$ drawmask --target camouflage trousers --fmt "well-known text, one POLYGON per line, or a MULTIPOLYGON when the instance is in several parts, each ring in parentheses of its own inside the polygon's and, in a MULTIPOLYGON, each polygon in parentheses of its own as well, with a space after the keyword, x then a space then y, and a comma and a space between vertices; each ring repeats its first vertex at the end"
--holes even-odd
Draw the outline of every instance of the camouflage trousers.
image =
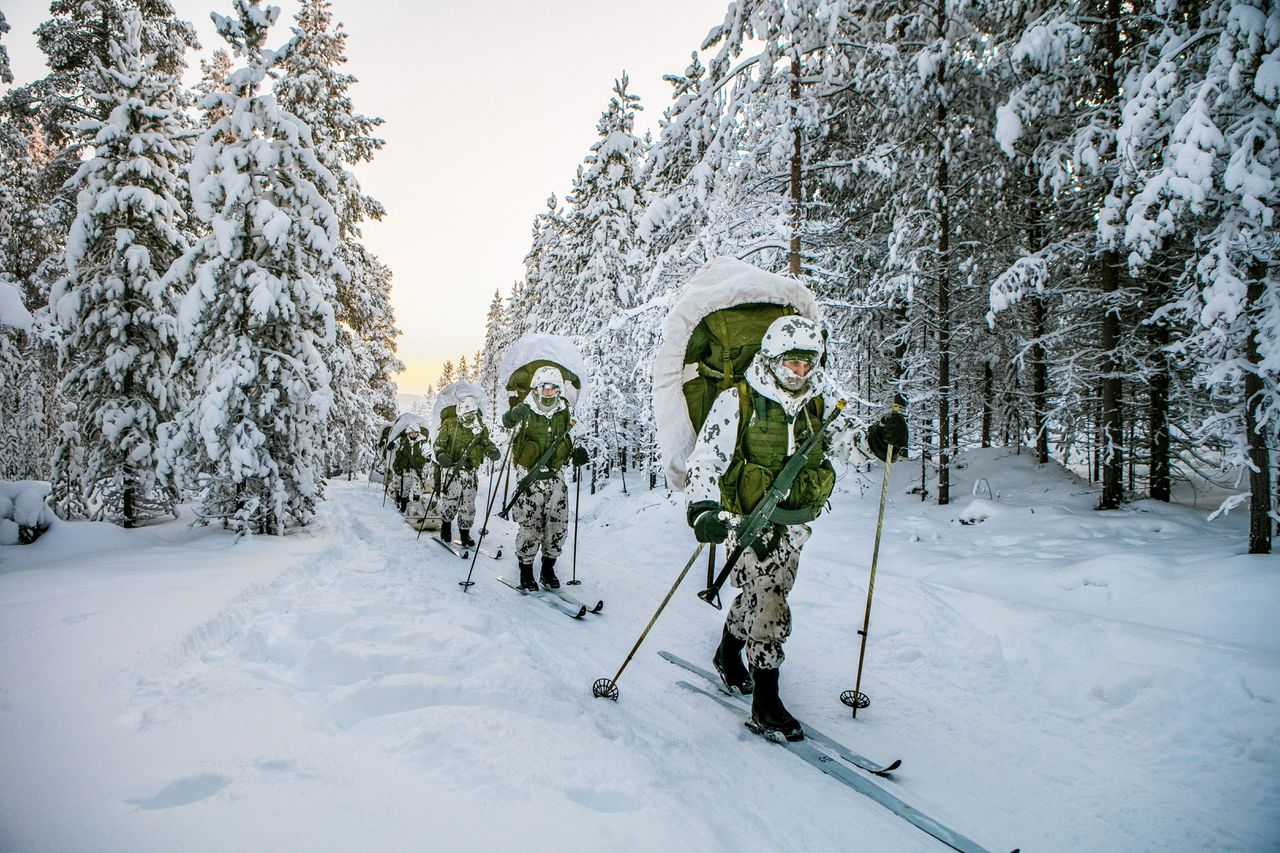
POLYGON ((520 528, 516 541, 517 560, 522 563, 532 563, 540 547, 545 558, 553 559, 559 557, 567 532, 568 508, 566 484, 560 476, 534 481, 526 492, 517 499, 511 511, 511 518, 519 524, 520 528))
POLYGON ((420 473, 411 469, 406 471, 402 474, 392 472, 388 490, 393 499, 408 498, 415 494, 420 496, 426 493, 425 483, 420 473))
POLYGON ((442 474, 442 491, 438 502, 441 516, 444 521, 452 522, 456 516, 460 528, 469 530, 473 525, 476 513, 476 502, 478 487, 477 471, 459 468, 445 469, 442 474))
MULTIPOLYGON (((730 606, 724 625, 733 636, 745 642, 744 653, 749 666, 764 669, 777 669, 784 659, 783 644, 791 633, 791 612, 787 599, 796 579, 800 551, 811 534, 811 527, 802 524, 786 526, 786 536, 766 558, 760 559, 751 548, 746 549, 731 573, 728 581, 740 590, 730 606)), ((731 552, 735 544, 732 534, 726 544, 726 552, 731 552)))

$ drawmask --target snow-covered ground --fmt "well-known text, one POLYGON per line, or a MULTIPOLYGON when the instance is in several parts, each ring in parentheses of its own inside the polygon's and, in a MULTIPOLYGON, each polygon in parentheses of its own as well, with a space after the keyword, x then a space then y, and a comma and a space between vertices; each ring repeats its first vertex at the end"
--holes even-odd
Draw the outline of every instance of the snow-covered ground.
MULTIPOLYGON (((639 490, 623 497, 616 481, 600 496, 583 495, 578 592, 607 599, 603 614, 577 622, 492 580, 515 565, 481 558, 470 594, 457 586, 468 566, 408 528, 368 483, 333 482, 315 527, 283 538, 243 539, 178 521, 128 532, 105 524, 58 523, 34 545, 0 548, 0 851, 836 850, 944 850, 933 838, 742 728, 725 709, 673 686, 685 674, 654 654, 663 648, 706 663, 717 641, 721 615, 695 598, 704 566, 696 566, 621 679, 619 703, 591 698, 591 682, 615 672, 694 547, 677 496, 639 490)), ((875 760, 903 759, 902 769, 884 785, 917 808, 995 851, 1277 850, 1280 835, 1280 557, 1246 557, 1242 513, 1207 523, 1207 509, 1142 502, 1118 512, 1094 513, 1091 489, 1061 469, 1038 470, 1029 458, 992 450, 964 457, 951 507, 935 507, 907 494, 917 464, 893 471, 863 683, 874 703, 854 721, 836 698, 854 679, 880 476, 849 474, 805 553, 793 599, 796 622, 781 683, 790 710, 875 760)), ((513 528, 495 519, 490 542, 512 545, 513 528)))

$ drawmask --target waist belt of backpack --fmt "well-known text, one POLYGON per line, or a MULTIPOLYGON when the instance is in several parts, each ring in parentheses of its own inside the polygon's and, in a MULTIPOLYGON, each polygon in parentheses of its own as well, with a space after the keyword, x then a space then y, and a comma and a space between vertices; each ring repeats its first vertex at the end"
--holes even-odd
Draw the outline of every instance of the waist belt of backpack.
POLYGON ((811 510, 806 508, 798 509, 791 509, 775 508, 770 514, 770 521, 776 524, 788 525, 797 524, 804 524, 814 520, 817 515, 811 510))

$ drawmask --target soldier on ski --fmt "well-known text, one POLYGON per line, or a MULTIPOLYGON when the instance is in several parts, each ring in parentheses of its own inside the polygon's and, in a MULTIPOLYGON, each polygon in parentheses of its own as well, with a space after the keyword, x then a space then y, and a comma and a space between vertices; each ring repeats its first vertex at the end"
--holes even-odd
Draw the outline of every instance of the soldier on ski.
POLYGON ((399 511, 403 514, 407 510, 411 495, 421 495, 425 490, 424 469, 429 461, 429 448, 426 437, 417 422, 411 422, 395 442, 391 468, 396 488, 396 500, 399 511))
POLYGON ((476 544, 470 533, 474 521, 478 481, 477 470, 484 459, 498 460, 501 454, 490 438, 489 432, 481 417, 477 401, 470 397, 461 397, 455 405, 455 415, 442 421, 434 444, 436 464, 441 468, 442 492, 439 502, 442 521, 440 538, 447 542, 452 540, 452 520, 458 519, 460 544, 470 548, 476 544))
MULTIPOLYGON (((721 392, 714 401, 688 461, 687 520, 700 542, 737 544, 735 525, 756 506, 796 448, 834 411, 835 398, 824 394, 820 363, 824 350, 823 332, 815 321, 799 316, 783 316, 771 323, 742 382, 721 392)), ((817 517, 834 487, 835 474, 829 458, 847 459, 854 443, 854 426, 840 417, 810 450, 807 462, 766 529, 743 553, 728 580, 741 590, 731 604, 713 661, 726 685, 752 697, 752 721, 761 732, 776 732, 791 740, 803 739, 803 731, 779 698, 779 668, 784 658, 783 644, 791 632, 791 613, 786 599, 796 579, 800 551, 812 532, 807 523, 817 517)), ((906 421, 895 412, 868 430, 867 445, 883 461, 889 444, 898 449, 907 443, 906 421)))
POLYGON ((565 378, 555 366, 543 365, 533 373, 530 390, 523 400, 503 414, 503 426, 509 429, 521 426, 513 439, 512 460, 522 479, 528 478, 527 488, 516 498, 511 515, 520 526, 516 546, 521 588, 532 591, 540 589, 533 576, 533 561, 540 547, 542 554, 540 580, 546 587, 559 588, 560 583, 553 569, 566 536, 568 513, 567 488, 562 471, 570 461, 576 467, 586 464, 589 458, 585 449, 574 445, 569 433, 571 422, 569 407, 563 395, 565 378))

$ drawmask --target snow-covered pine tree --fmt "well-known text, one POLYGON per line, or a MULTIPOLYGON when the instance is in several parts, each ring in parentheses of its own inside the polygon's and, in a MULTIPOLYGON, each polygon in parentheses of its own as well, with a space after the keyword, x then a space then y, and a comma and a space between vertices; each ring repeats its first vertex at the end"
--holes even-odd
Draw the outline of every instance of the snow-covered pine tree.
POLYGON ((336 364, 332 384, 347 390, 344 394, 335 391, 326 434, 327 465, 331 474, 344 472, 350 475, 368 468, 381 427, 398 415, 395 384, 391 377, 405 367, 395 354, 398 331, 392 323, 392 311, 389 301, 391 271, 359 242, 343 243, 342 258, 351 280, 368 284, 365 300, 352 303, 351 310, 337 309, 344 319, 335 326, 338 339, 337 353, 349 353, 350 357, 336 364), (333 428, 339 418, 348 425, 341 429, 333 428))
POLYGON ((24 305, 20 287, 6 273, 0 272, 0 479, 11 480, 43 479, 47 477, 46 433, 40 395, 39 374, 32 369, 32 336, 34 328, 33 318, 24 305))
POLYGON ((442 367, 441 374, 436 384, 435 391, 437 393, 450 384, 457 380, 455 365, 451 359, 447 359, 442 367))
MULTIPOLYGON (((13 78, 7 46, 0 42, 0 82, 5 83, 13 83, 13 78)), ((0 39, 12 29, 5 18, 4 13, 0 10, 0 39)))
POLYGON ((392 377, 368 375, 368 368, 393 367, 383 359, 359 358, 357 351, 371 353, 386 350, 385 330, 394 325, 388 293, 389 277, 375 266, 376 260, 360 241, 360 224, 367 219, 380 219, 385 211, 380 203, 363 192, 352 168, 371 159, 384 143, 373 131, 383 120, 356 113, 349 90, 357 78, 339 70, 346 62, 346 31, 334 21, 329 0, 304 0, 295 18, 294 39, 287 56, 281 61, 273 89, 281 108, 301 118, 311 130, 317 156, 336 179, 338 191, 330 197, 339 219, 339 256, 350 275, 339 281, 334 307, 338 324, 334 348, 325 354, 333 376, 334 400, 324 437, 329 470, 352 472, 352 466, 363 465, 362 456, 352 457, 353 448, 372 447, 382 424, 370 394, 377 388, 378 404, 386 406, 385 389, 392 377))
MULTIPOLYGON (((228 92, 227 81, 234 68, 231 55, 225 48, 217 48, 210 57, 200 60, 201 77, 194 88, 198 104, 211 94, 228 92)), ((214 107, 204 111, 204 119, 206 123, 216 122, 223 117, 220 108, 214 107)))
POLYGON ((103 91, 105 84, 97 75, 110 63, 110 46, 121 38, 123 15, 130 9, 143 13, 143 51, 156 56, 159 70, 180 73, 186 49, 198 46, 191 25, 177 18, 168 0, 55 0, 49 5, 50 17, 36 28, 36 37, 51 73, 38 80, 11 88, 0 100, 0 121, 27 143, 25 152, 11 158, 11 149, 0 153, 7 168, 0 170, 0 180, 17 187, 18 204, 0 204, 0 253, 17 262, 0 265, 16 279, 36 320, 25 351, 27 368, 38 391, 30 396, 32 406, 43 412, 45 441, 34 464, 48 477, 49 442, 64 414, 56 389, 62 378, 56 367, 56 330, 46 315, 50 288, 67 273, 62 263, 65 238, 76 212, 75 193, 68 183, 81 164, 82 144, 74 127, 84 118, 105 119, 105 106, 94 101, 88 93, 103 91))
POLYGON ((176 75, 158 71, 153 57, 142 54, 142 16, 133 9, 123 15, 121 39, 111 46, 111 64, 94 77, 110 85, 90 95, 97 102, 111 107, 105 120, 86 119, 77 128, 94 153, 72 180, 78 188, 78 213, 67 239, 66 277, 53 288, 50 308, 61 327, 62 395, 77 404, 69 410, 60 437, 74 446, 55 451, 55 460, 80 462, 76 467, 54 466, 53 491, 63 518, 74 514, 72 507, 83 506, 92 519, 105 519, 127 526, 172 510, 176 492, 157 481, 158 426, 170 419, 178 402, 170 371, 174 350, 178 293, 165 274, 188 247, 179 225, 182 214, 176 195, 180 174, 190 153, 179 117, 180 83, 176 75))
POLYGON ((234 18, 213 14, 216 27, 243 65, 229 76, 229 93, 211 93, 201 104, 206 111, 226 111, 200 136, 189 175, 195 214, 211 228, 173 268, 172 275, 191 284, 179 312, 179 345, 175 367, 194 375, 196 394, 180 413, 165 443, 166 463, 200 491, 201 514, 222 519, 238 531, 282 534, 288 521, 307 524, 322 493, 321 437, 332 400, 324 351, 333 346, 335 282, 345 274, 335 253, 340 224, 328 197, 337 192, 337 182, 319 159, 304 121, 280 109, 263 82, 290 47, 275 52, 264 47, 268 31, 280 13, 278 7, 262 7, 252 0, 234 0, 234 18))
POLYGON ((1270 456, 1280 434, 1280 368, 1273 354, 1280 351, 1280 273, 1280 229, 1276 221, 1280 191, 1280 9, 1265 0, 1218 0, 1200 6, 1198 16, 1172 6, 1157 7, 1161 29, 1152 40, 1154 55, 1146 72, 1132 85, 1119 133, 1123 153, 1117 189, 1110 195, 1107 223, 1123 235, 1131 270, 1176 278, 1181 290, 1161 302, 1157 314, 1167 312, 1187 322, 1187 336, 1169 346, 1192 367, 1214 410, 1203 420, 1196 438, 1222 446, 1226 461, 1250 478, 1250 553, 1271 553, 1272 526, 1280 517, 1271 507, 1274 459, 1270 456), (1185 265, 1169 274, 1165 272, 1170 244, 1184 246, 1185 265))
POLYGON ((1117 136, 1126 100, 1151 60, 1151 32, 1158 20, 1153 3, 1124 4, 1116 0, 1099 0, 1086 4, 1051 1, 1011 6, 1018 23, 1006 29, 997 49, 1024 74, 998 111, 997 138, 1007 154, 1027 158, 1040 189, 1052 198, 1051 233, 1042 237, 1045 247, 1018 260, 1008 274, 997 281, 992 294, 992 310, 1000 311, 1020 298, 1029 284, 1043 285, 1045 271, 1068 272, 1059 279, 1068 295, 1055 319, 1074 338, 1051 381, 1061 389, 1058 410, 1068 431, 1098 431, 1103 485, 1098 508, 1115 508, 1123 498, 1124 424, 1123 381, 1144 379, 1147 368, 1135 354, 1148 348, 1139 332, 1138 289, 1129 277, 1120 256, 1122 238, 1114 205, 1105 203, 1120 172, 1117 136))

